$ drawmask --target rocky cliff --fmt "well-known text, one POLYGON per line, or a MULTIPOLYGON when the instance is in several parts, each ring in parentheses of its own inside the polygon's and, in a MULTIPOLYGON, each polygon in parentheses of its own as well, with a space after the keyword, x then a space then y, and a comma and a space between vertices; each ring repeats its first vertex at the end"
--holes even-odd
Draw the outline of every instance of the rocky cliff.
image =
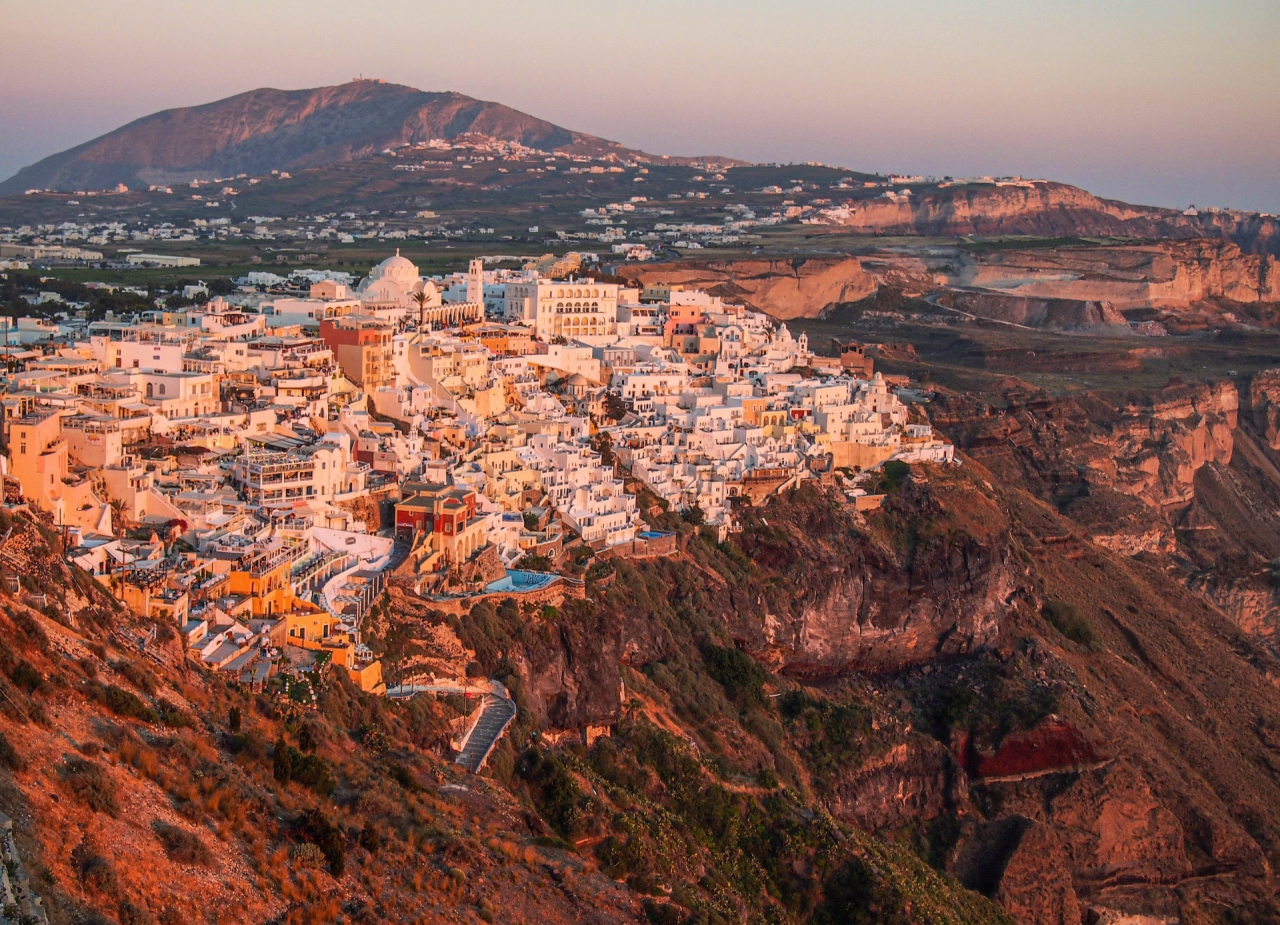
POLYGON ((855 257, 778 260, 685 261, 668 264, 627 266, 618 271, 641 285, 658 281, 701 288, 782 319, 819 316, 839 305, 858 301, 885 287, 912 293, 944 293, 941 303, 980 316, 1042 329, 1081 332, 1113 332, 1127 330, 1126 310, 1155 309, 1176 328, 1192 308, 1210 303, 1218 325, 1231 326, 1233 319, 1220 316, 1234 308, 1244 322, 1269 324, 1267 320, 1251 318, 1248 307, 1280 302, 1280 263, 1273 255, 1245 253, 1234 243, 1220 239, 1194 239, 1143 245, 1102 247, 1084 246, 985 250, 935 246, 855 257))
POLYGON ((727 300, 748 306, 778 318, 816 317, 830 305, 858 300, 874 293, 886 275, 867 270, 859 258, 829 259, 695 261, 649 266, 629 266, 620 268, 619 273, 641 285, 657 281, 704 289, 727 300))
POLYGON ((1088 528, 1096 542, 1126 553, 1171 548, 1174 526, 1196 498, 1196 474, 1209 463, 1230 465, 1239 415, 1239 398, 1234 384, 1171 385, 1155 393, 1053 397, 1013 381, 1005 391, 1005 407, 973 402, 953 395, 938 406, 934 421, 955 435, 964 450, 1000 476, 1031 489, 1088 528))
POLYGON ((1034 235, 1048 237, 1087 236, 1128 236, 1144 238, 1226 238, 1252 253, 1276 253, 1280 245, 1280 225, 1275 218, 1255 214, 1211 212, 1190 215, 1174 210, 1139 206, 1103 199, 1073 186, 1049 181, 1025 185, 965 185, 932 189, 907 199, 891 200, 883 197, 852 201, 843 224, 862 233, 953 235, 1034 235))

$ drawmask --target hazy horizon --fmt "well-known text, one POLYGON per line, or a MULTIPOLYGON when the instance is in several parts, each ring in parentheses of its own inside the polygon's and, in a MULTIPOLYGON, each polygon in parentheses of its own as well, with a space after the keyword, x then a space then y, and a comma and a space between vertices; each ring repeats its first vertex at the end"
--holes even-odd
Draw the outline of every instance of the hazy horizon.
POLYGON ((239 0, 221 4, 126 2, 87 10, 64 0, 9 9, 10 54, 0 65, 7 92, 0 100, 0 177, 158 110, 201 104, 264 86, 294 89, 341 83, 360 73, 428 90, 452 90, 511 106, 556 123, 659 154, 718 154, 756 161, 821 161, 859 170, 947 175, 1018 174, 1074 183, 1102 196, 1159 206, 1201 205, 1280 212, 1280 62, 1274 52, 1280 5, 1254 0, 1217 3, 1133 0, 1124 5, 1047 0, 1034 6, 990 0, 897 3, 889 11, 867 3, 809 2, 783 7, 758 2, 520 3, 492 0, 467 4, 386 2, 351 8, 327 0, 306 4, 283 0, 266 8, 239 0))

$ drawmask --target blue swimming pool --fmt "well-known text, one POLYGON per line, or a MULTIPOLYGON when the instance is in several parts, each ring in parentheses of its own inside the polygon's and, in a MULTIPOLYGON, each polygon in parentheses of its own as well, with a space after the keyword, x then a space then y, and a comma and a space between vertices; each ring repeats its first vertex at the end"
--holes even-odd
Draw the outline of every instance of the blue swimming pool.
POLYGON ((509 592, 514 593, 522 593, 539 590, 548 586, 559 579, 559 576, 548 573, 520 570, 508 569, 504 577, 488 584, 485 588, 485 593, 509 592))

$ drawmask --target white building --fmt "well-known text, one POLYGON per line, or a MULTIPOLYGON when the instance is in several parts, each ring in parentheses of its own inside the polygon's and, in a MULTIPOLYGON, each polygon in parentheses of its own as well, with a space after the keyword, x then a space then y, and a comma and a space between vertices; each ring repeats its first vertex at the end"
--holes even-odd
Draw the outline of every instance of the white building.
POLYGON ((591 278, 556 280, 538 278, 513 281, 506 283, 506 319, 530 325, 539 339, 549 341, 558 337, 567 339, 613 336, 617 334, 618 285, 597 282, 591 278))

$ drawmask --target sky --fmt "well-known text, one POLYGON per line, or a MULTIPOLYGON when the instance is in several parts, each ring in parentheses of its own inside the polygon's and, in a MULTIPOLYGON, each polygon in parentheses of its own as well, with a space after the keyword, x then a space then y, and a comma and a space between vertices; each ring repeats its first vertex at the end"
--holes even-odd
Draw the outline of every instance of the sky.
POLYGON ((962 176, 1019 174, 1074 183, 1100 195, 1142 204, 1182 207, 1190 204, 1280 212, 1280 0, 897 0, 875 3, 858 0, 679 0, 461 0, 342 0, 113 0, 0 0, 0 23, 7 38, 0 68, 0 176, 157 110, 207 102, 262 86, 292 89, 341 83, 358 75, 501 102, 561 125, 658 154, 718 154, 758 161, 819 161, 856 170, 962 176))

